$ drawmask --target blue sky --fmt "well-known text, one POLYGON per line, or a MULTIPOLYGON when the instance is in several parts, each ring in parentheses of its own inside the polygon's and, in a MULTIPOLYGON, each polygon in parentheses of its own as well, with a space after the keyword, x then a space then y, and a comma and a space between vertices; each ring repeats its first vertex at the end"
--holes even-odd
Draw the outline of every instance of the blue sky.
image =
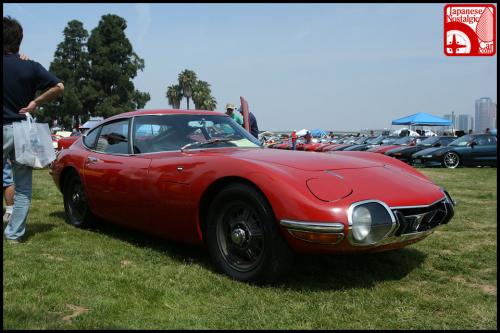
POLYGON ((320 128, 338 130, 352 130, 389 128, 391 120, 418 112, 426 112, 440 116, 449 113, 474 115, 474 101, 481 97, 490 97, 497 103, 497 57, 446 57, 443 52, 443 4, 132 4, 57 4, 3 4, 4 15, 15 17, 23 25, 24 35, 21 51, 48 68, 57 46, 63 39, 63 31, 69 21, 75 19, 81 21, 89 32, 96 27, 103 14, 116 14, 126 19, 128 26, 125 32, 138 55, 145 60, 145 69, 133 80, 137 89, 149 92, 151 97, 145 108, 169 108, 165 95, 166 87, 177 82, 177 75, 184 69, 194 70, 200 79, 210 83, 220 112, 228 101, 239 105, 239 96, 245 96, 261 130, 283 130, 307 128, 320 128))

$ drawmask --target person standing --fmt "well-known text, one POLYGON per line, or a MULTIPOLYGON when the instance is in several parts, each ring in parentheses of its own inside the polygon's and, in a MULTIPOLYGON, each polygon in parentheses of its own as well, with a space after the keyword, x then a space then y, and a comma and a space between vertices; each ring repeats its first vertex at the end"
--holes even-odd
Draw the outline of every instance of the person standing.
MULTIPOLYGON (((249 115, 248 113, 249 119, 249 124, 250 132, 254 137, 258 139, 259 130, 258 128, 257 121, 255 117, 252 112, 249 111, 249 115)), ((240 106, 238 109, 238 110, 242 117, 243 119, 243 108, 240 106)))
POLYGON ((228 115, 235 121, 240 125, 243 126, 243 118, 239 113, 235 112, 234 113, 235 107, 233 104, 229 103, 227 103, 226 106, 226 114, 228 115))
POLYGON ((26 223, 32 196, 32 168, 16 162, 14 150, 13 123, 27 119, 25 114, 33 112, 42 104, 52 101, 62 94, 64 90, 64 86, 62 82, 37 62, 29 60, 21 60, 19 50, 23 35, 23 29, 19 22, 8 16, 3 18, 3 152, 4 166, 7 159, 11 160, 15 189, 14 203, 12 213, 8 224, 4 231, 8 243, 19 243, 25 233, 26 223), (39 96, 35 98, 36 91, 43 91, 39 96))
POLYGON ((312 141, 312 136, 310 132, 311 131, 307 131, 304 137, 305 139, 305 143, 310 144, 312 141))
POLYGON ((292 146, 292 150, 296 150, 296 147, 297 135, 295 130, 293 130, 291 134, 292 146))

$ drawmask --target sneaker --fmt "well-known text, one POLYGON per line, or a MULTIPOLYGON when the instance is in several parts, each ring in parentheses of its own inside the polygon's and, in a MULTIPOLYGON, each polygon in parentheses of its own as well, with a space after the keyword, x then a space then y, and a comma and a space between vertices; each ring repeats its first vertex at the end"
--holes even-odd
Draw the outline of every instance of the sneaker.
POLYGON ((11 214, 6 212, 3 216, 3 222, 7 222, 7 224, 10 220, 11 214))

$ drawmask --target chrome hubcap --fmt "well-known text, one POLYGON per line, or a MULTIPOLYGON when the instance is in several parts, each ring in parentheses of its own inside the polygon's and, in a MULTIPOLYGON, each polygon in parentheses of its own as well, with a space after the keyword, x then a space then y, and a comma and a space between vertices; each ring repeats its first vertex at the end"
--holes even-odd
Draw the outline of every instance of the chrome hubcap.
POLYGON ((80 197, 78 193, 74 193, 72 197, 72 200, 74 204, 78 204, 80 200, 80 197))
POLYGON ((447 154, 445 158, 445 162, 447 166, 453 167, 457 165, 458 161, 458 159, 456 155, 454 154, 447 154))
POLYGON ((231 233, 231 241, 238 246, 243 246, 248 239, 247 234, 242 228, 235 228, 231 233))

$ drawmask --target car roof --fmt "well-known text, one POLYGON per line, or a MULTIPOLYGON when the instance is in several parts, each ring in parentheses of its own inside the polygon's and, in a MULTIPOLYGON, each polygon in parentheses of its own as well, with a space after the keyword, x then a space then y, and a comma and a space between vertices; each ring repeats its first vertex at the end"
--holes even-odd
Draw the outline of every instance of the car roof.
POLYGON ((215 111, 199 110, 172 109, 155 109, 149 110, 141 109, 133 111, 122 113, 111 117, 106 119, 106 121, 110 120, 117 119, 124 117, 128 117, 144 115, 169 115, 173 114, 192 115, 211 115, 228 116, 224 113, 215 111))

